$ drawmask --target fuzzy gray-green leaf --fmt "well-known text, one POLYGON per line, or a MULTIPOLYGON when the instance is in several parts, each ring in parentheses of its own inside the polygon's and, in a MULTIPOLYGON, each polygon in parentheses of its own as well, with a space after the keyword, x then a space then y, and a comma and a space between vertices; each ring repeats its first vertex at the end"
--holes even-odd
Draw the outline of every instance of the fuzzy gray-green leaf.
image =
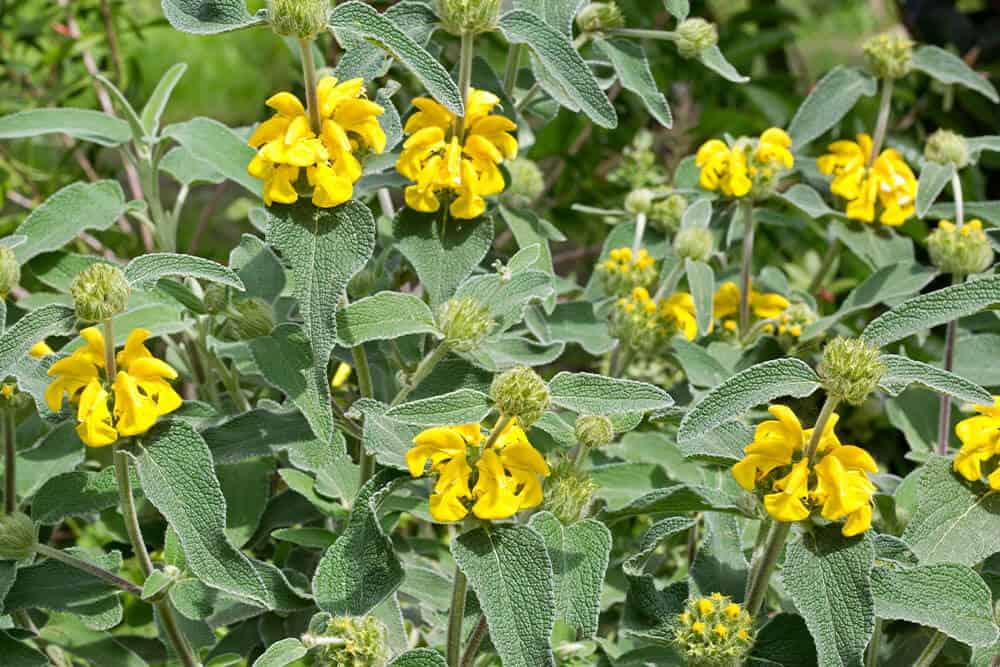
POLYGON ((975 71, 961 58, 937 46, 925 45, 916 49, 913 54, 913 68, 922 71, 943 84, 958 84, 979 93, 994 103, 1000 102, 1000 96, 990 81, 975 71))
POLYGON ((491 403, 487 395, 471 389, 460 389, 450 393, 406 403, 391 408, 385 413, 386 417, 412 426, 429 426, 450 425, 481 422, 491 410, 491 403))
POLYGON ((927 160, 921 169, 917 189, 916 208, 918 216, 922 218, 926 216, 928 211, 951 180, 955 170, 954 165, 948 164, 944 165, 927 160))
POLYGON ((337 313, 337 336, 344 347, 353 347, 372 340, 396 339, 402 336, 423 333, 437 334, 433 314, 428 306, 419 298, 411 294, 385 291, 352 303, 337 313))
POLYGON ((279 641, 270 645, 264 653, 253 662, 253 667, 285 667, 303 658, 307 655, 308 651, 299 639, 291 637, 279 641))
POLYGON ((26 356, 33 345, 49 336, 65 335, 73 330, 76 320, 75 311, 71 308, 56 304, 50 304, 29 312, 4 332, 0 339, 0 374, 5 376, 13 371, 13 366, 26 356))
POLYGON ((132 134, 127 123, 123 120, 105 113, 88 109, 66 108, 43 108, 23 111, 0 118, 0 139, 26 138, 55 133, 64 133, 74 138, 99 144, 105 146, 118 146, 131 140, 132 134))
POLYGON ((241 136, 228 127, 213 119, 198 117, 182 123, 170 125, 164 129, 163 134, 177 141, 189 151, 193 157, 206 163, 230 180, 235 182, 259 198, 262 192, 262 182, 246 173, 247 166, 256 154, 241 136))
POLYGON ((162 9, 169 23, 176 29, 183 32, 201 35, 209 35, 256 26, 265 23, 264 16, 251 16, 248 12, 243 0, 162 0, 162 9))
POLYGON ((820 80, 798 110, 790 123, 788 131, 797 150, 819 137, 843 118, 854 106, 861 97, 869 97, 875 94, 877 88, 875 78, 858 69, 838 66, 820 80))
POLYGON ((652 412, 667 409, 673 405, 674 401, 665 391, 651 384, 638 381, 614 378, 591 373, 579 373, 561 372, 554 377, 549 385, 553 404, 579 414, 594 415, 611 415, 652 412))
POLYGON ((133 259, 125 268, 124 273, 130 284, 137 287, 149 287, 161 278, 168 276, 179 276, 202 279, 228 286, 240 291, 244 291, 244 283, 231 269, 211 260, 190 255, 171 253, 147 253, 133 259))
POLYGON ((438 652, 428 648, 416 648, 408 651, 396 657, 389 663, 389 667, 447 667, 447 664, 443 656, 438 652))
POLYGON ((116 219, 124 213, 126 205, 122 188, 116 181, 104 180, 91 183, 74 183, 59 190, 31 212, 17 229, 17 233, 26 237, 26 241, 13 249, 19 262, 24 263, 42 253, 57 250, 86 230, 104 230, 113 225, 116 219))
POLYGON ((992 403, 992 397, 990 393, 978 385, 957 375, 930 365, 901 356, 888 354, 881 357, 887 371, 880 381, 880 386, 895 397, 909 385, 918 384, 939 393, 948 395, 961 401, 983 405, 992 403))
POLYGON ((663 126, 667 128, 672 127, 673 119, 667 100, 658 88, 649 66, 646 55, 640 43, 620 38, 603 39, 598 37, 594 42, 611 62, 623 87, 639 96, 652 116, 663 126))

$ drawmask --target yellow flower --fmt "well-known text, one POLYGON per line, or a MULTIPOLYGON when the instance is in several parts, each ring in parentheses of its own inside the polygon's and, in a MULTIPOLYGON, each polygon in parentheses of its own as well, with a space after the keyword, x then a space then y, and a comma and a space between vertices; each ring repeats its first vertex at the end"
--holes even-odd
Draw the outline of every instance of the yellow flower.
POLYGON ((0 395, 4 398, 9 399, 13 396, 15 392, 17 387, 16 383, 3 383, 0 387, 0 395))
POLYGON ((172 367, 152 355, 143 343, 151 333, 141 328, 131 332, 122 351, 117 354, 116 361, 120 369, 111 386, 113 395, 107 391, 102 371, 105 367, 105 341, 97 327, 90 327, 79 332, 87 344, 52 365, 47 373, 54 378, 46 390, 45 399, 51 410, 60 411, 64 396, 77 405, 78 434, 86 445, 96 448, 112 444, 121 436, 137 435, 147 431, 159 417, 174 411, 182 405, 182 399, 167 381, 176 379, 177 373, 172 367), (108 403, 113 398, 113 412, 108 403))
POLYGON ((29 351, 29 355, 33 358, 39 359, 54 354, 54 352, 48 344, 43 340, 34 344, 29 351))
POLYGON ((471 510, 479 519, 498 520, 509 518, 521 510, 538 506, 543 498, 540 477, 547 477, 550 471, 542 455, 531 446, 524 432, 514 420, 498 435, 491 446, 479 453, 483 438, 480 424, 436 427, 424 430, 414 438, 414 446, 406 454, 407 465, 413 477, 423 476, 428 463, 430 471, 438 475, 430 501, 431 515, 438 521, 449 522, 462 520, 471 510), (469 462, 470 456, 475 457, 476 482, 470 485, 474 470, 469 462))
POLYGON ((649 288, 657 278, 656 262, 645 248, 641 248, 634 255, 630 247, 620 247, 609 251, 608 258, 597 266, 597 271, 608 294, 612 295, 627 294, 637 287, 649 288))
POLYGON ((752 147, 750 139, 740 139, 732 147, 717 139, 709 140, 700 147, 695 157, 695 164, 701 169, 699 183, 702 188, 713 191, 719 191, 727 197, 740 198, 749 195, 763 195, 769 190, 775 176, 794 167, 794 157, 790 150, 792 143, 790 136, 782 129, 771 127, 756 140, 756 147, 752 147))
POLYGON ((697 335, 697 325, 692 296, 687 293, 676 293, 669 298, 656 301, 651 298, 647 289, 639 286, 632 290, 630 297, 619 298, 612 316, 612 333, 637 350, 649 351, 665 343, 677 333, 681 333, 689 340, 693 340, 697 335))
POLYGON ((790 136, 783 130, 778 128, 769 128, 760 137, 758 146, 755 152, 755 159, 761 163, 785 169, 791 169, 794 165, 794 158, 790 150, 792 143, 790 136))
POLYGON ((697 603, 697 608, 701 615, 707 615, 713 612, 714 606, 712 600, 705 598, 700 598, 697 603))
POLYGON ((289 204, 297 202, 299 195, 295 185, 304 168, 308 183, 313 188, 312 201, 317 207, 328 208, 344 203, 353 196, 353 185, 362 175, 362 167, 354 153, 363 148, 379 153, 385 150, 386 138, 377 118, 385 112, 382 106, 363 98, 364 82, 360 78, 339 82, 335 78, 326 76, 317 83, 317 96, 321 126, 317 131, 311 125, 309 115, 300 100, 289 92, 280 92, 268 99, 266 104, 276 112, 270 119, 260 124, 247 142, 259 151, 247 167, 249 174, 264 181, 263 196, 267 206, 275 202, 289 204))
POLYGON ((769 486, 770 493, 765 493, 763 499, 765 508, 772 517, 783 522, 804 521, 818 508, 820 516, 831 521, 845 520, 840 532, 847 537, 867 531, 871 523, 871 499, 876 490, 868 475, 877 471, 877 464, 866 451, 856 446, 841 444, 834 431, 838 419, 836 413, 829 419, 819 440, 813 464, 802 456, 805 444, 811 440, 814 429, 803 429, 796 415, 786 406, 771 406, 769 410, 777 419, 763 422, 757 427, 753 442, 746 447, 744 458, 733 466, 731 472, 739 485, 749 491, 755 491, 759 485, 769 486))
MULTIPOLYGON (((731 281, 725 281, 718 289, 713 298, 713 319, 722 323, 724 330, 735 331, 738 327, 735 317, 739 312, 741 291, 738 285, 731 281)), ((760 319, 779 319, 782 315, 791 305, 787 298, 777 293, 762 293, 750 288, 750 308, 754 316, 760 319)))
POLYGON ((868 166, 873 147, 871 137, 866 134, 859 134, 854 141, 843 140, 832 143, 828 148, 830 152, 817 159, 817 166, 821 173, 834 176, 830 192, 847 200, 846 214, 849 218, 871 223, 875 221, 877 205, 881 205, 880 223, 893 226, 900 225, 914 214, 917 188, 917 180, 912 171, 898 152, 893 149, 886 149, 868 166))
POLYGON ((495 94, 473 88, 467 97, 463 136, 453 136, 456 117, 443 106, 430 98, 417 98, 413 102, 418 111, 409 118, 404 128, 407 139, 396 165, 398 172, 415 183, 406 188, 405 197, 408 206, 422 212, 437 212, 440 208, 442 195, 450 199, 449 213, 458 219, 473 219, 482 215, 486 207, 485 197, 502 192, 506 185, 499 165, 517 156, 518 142, 511 133, 517 129, 516 123, 505 117, 491 113, 500 101, 495 94))
MULTIPOLYGON (((970 481, 980 480, 983 474, 982 465, 1000 452, 1000 396, 994 396, 994 406, 975 406, 979 415, 962 420, 956 426, 956 433, 963 444, 956 456, 953 464, 954 470, 970 481)), ((986 477, 991 489, 1000 490, 1000 467, 986 477)))
POLYGON ((338 366, 331 381, 331 388, 335 390, 339 389, 345 385, 352 371, 352 367, 348 363, 341 362, 338 366))
POLYGON ((660 303, 660 314, 669 329, 683 334, 687 340, 694 340, 697 336, 697 326, 693 298, 690 293, 676 293, 660 303))

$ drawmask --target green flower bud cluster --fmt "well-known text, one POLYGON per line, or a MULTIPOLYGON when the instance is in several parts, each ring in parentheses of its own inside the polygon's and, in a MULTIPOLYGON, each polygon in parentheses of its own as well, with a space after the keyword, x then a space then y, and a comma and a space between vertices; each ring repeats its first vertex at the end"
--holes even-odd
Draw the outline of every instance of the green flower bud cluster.
POLYGON ((654 201, 654 193, 650 190, 646 188, 639 188, 632 191, 626 196, 624 204, 625 210, 634 215, 643 214, 647 214, 651 211, 654 201))
POLYGON ((204 289, 203 303, 207 311, 213 315, 223 313, 227 308, 230 300, 229 289, 227 286, 216 283, 211 283, 204 289))
POLYGON ((624 16, 615 2, 592 2, 584 7, 576 17, 576 22, 579 29, 586 33, 603 31, 624 26, 624 16))
POLYGON ((6 246, 0 245, 0 298, 4 298, 19 284, 21 275, 20 264, 17 259, 14 250, 6 246))
POLYGON ((236 299, 227 310, 227 318, 222 331, 224 337, 234 340, 249 340, 268 335, 275 326, 274 318, 271 306, 259 298, 236 299))
POLYGON ((608 180, 613 183, 633 190, 647 188, 654 188, 664 185, 668 179, 667 173, 654 150, 655 139, 653 133, 645 129, 640 129, 635 135, 630 145, 624 149, 621 162, 608 174, 608 180))
POLYGON ((348 616, 332 617, 328 614, 322 613, 316 615, 310 623, 308 633, 302 637, 303 644, 312 651, 316 659, 316 664, 326 667, 385 667, 388 661, 387 638, 387 630, 383 623, 373 616, 355 617, 348 616))
POLYGON ((912 70, 912 52, 914 43, 903 35, 886 33, 872 38, 865 43, 863 48, 870 70, 878 77, 888 79, 898 79, 907 75, 912 70))
POLYGON ((623 247, 610 250, 607 258, 596 267, 597 274, 607 294, 612 295, 622 295, 631 293, 637 288, 647 289, 652 286, 658 275, 656 263, 645 248, 641 248, 634 256, 630 247, 623 247))
POLYGON ((478 34, 495 30, 500 9, 500 0, 435 0, 434 7, 443 28, 454 35, 471 34, 478 34))
POLYGON ((539 420, 550 405, 550 391, 547 383, 531 368, 524 366, 518 366, 504 372, 494 378, 490 390, 490 395, 502 415, 516 418, 522 428, 527 429, 539 420))
POLYGON ((818 317, 811 307, 805 303, 801 302, 794 302, 785 309, 778 318, 778 333, 781 335, 787 335, 797 339, 806 327, 816 321, 818 317))
POLYGON ((106 321, 122 313, 127 309, 130 293, 130 286, 123 272, 116 266, 105 263, 95 263, 85 269, 76 276, 70 286, 70 292, 73 299, 77 317, 82 321, 92 323, 106 321))
POLYGON ((861 405, 877 388, 887 369, 881 359, 880 350, 861 339, 852 339, 838 337, 828 343, 824 350, 822 359, 817 369, 822 380, 824 388, 829 395, 854 405, 861 405))
POLYGON ((675 254, 682 259, 705 262, 711 257, 714 250, 714 238, 712 233, 709 229, 700 227, 689 227, 678 232, 674 240, 673 246, 675 254))
POLYGON ((541 170, 535 162, 526 158, 518 157, 507 164, 507 168, 510 175, 511 183, 507 190, 501 195, 501 199, 512 208, 527 208, 539 198, 545 188, 544 177, 541 170))
POLYGON ((577 442, 588 449, 595 449, 603 447, 609 444, 614 440, 615 434, 613 424, 606 416, 598 415, 580 415, 575 422, 574 432, 577 442))
POLYGON ((944 165, 953 164, 958 170, 968 166, 970 159, 969 149, 967 141, 963 136, 948 130, 940 129, 929 136, 925 145, 924 155, 929 161, 944 165))
POLYGON ((30 518, 24 514, 19 512, 0 516, 0 560, 21 560, 30 556, 34 551, 37 540, 36 530, 34 524, 30 518))
POLYGON ((454 350, 460 352, 468 352, 477 348, 488 335, 495 324, 490 317, 490 307, 471 297, 450 299, 439 306, 436 315, 438 329, 444 336, 444 342, 454 350))
POLYGON ((545 480, 544 499, 543 508, 551 513, 565 525, 569 525, 579 520, 591 504, 593 495, 599 487, 586 471, 581 470, 571 461, 565 460, 553 467, 551 475, 545 480))
POLYGON ((944 272, 959 275, 966 275, 984 272, 993 262, 994 251, 990 241, 983 230, 981 221, 977 219, 968 222, 960 228, 948 220, 941 220, 938 226, 927 238, 928 250, 933 264, 944 272))
POLYGON ((649 220, 654 226, 666 233, 671 234, 679 230, 683 216, 688 206, 688 200, 681 194, 671 194, 665 198, 657 200, 653 205, 648 214, 649 220))
POLYGON ((273 31, 278 35, 303 39, 312 39, 326 30, 328 16, 330 9, 330 0, 269 0, 268 7, 268 18, 273 31))
POLYGON ((729 598, 717 592, 708 597, 688 599, 684 612, 679 615, 673 641, 692 667, 735 667, 741 664, 753 644, 753 623, 749 613, 729 598))
POLYGON ((718 42, 718 31, 715 24, 698 17, 685 19, 676 29, 678 51, 682 57, 687 58, 695 57, 705 50, 714 47, 718 42))

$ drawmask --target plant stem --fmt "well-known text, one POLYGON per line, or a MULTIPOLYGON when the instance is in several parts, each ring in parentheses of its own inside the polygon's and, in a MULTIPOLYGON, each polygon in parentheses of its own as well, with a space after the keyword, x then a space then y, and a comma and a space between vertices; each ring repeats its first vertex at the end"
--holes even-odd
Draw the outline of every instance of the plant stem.
POLYGON ((937 656, 943 648, 948 638, 943 632, 936 631, 919 657, 913 664, 913 667, 930 667, 933 663, 937 656))
POLYGON ((739 328, 742 336, 748 332, 750 320, 751 274, 755 232, 755 223, 753 213, 753 205, 751 200, 746 199, 741 202, 742 211, 744 216, 744 232, 740 279, 740 295, 739 328))
POLYGON ((112 319, 103 322, 103 330, 106 378, 109 385, 114 383, 117 373, 114 336, 112 319))
POLYGON ((463 101, 463 116, 456 117, 455 121, 454 134, 462 141, 464 136, 465 126, 465 117, 468 113, 467 107, 471 83, 472 66, 474 55, 474 33, 464 30, 461 36, 461 45, 459 65, 459 76, 458 85, 463 101))
POLYGON ((866 653, 865 667, 877 667, 878 661, 878 654, 882 638, 883 630, 883 623, 881 619, 876 618, 873 634, 866 653))
POLYGON ((636 215, 636 224, 631 251, 634 262, 641 247, 647 223, 647 215, 641 212, 636 215))
POLYGON ((839 403, 839 399, 832 396, 828 395, 823 405, 814 427, 811 437, 804 451, 804 457, 812 464, 826 426, 839 403))
POLYGON ((654 301, 658 301, 674 291, 685 268, 683 260, 676 262, 659 286, 653 298, 654 301))
POLYGON ((303 76, 304 87, 306 93, 307 107, 313 132, 318 136, 321 130, 321 118, 316 89, 316 71, 312 46, 312 41, 308 39, 299 39, 303 76))
POLYGON ((488 630, 488 625, 485 615, 481 614, 478 621, 471 635, 461 661, 461 667, 472 667, 482 642, 486 635, 488 630))
POLYGON ((617 378, 621 376, 627 368, 633 357, 633 351, 631 347, 623 347, 619 345, 612 354, 612 361, 610 371, 611 377, 617 378))
POLYGON ((450 350, 450 346, 445 343, 439 343, 430 353, 423 358, 416 369, 406 383, 400 390, 391 402, 390 407, 398 405, 404 402, 409 395, 431 372, 441 360, 445 358, 450 350))
MULTIPOLYGON (((149 577, 154 568, 144 541, 136 512, 132 486, 129 474, 129 465, 128 456, 117 442, 114 446, 114 464, 122 515, 129 538, 144 577, 149 577)), ((200 667, 200 663, 180 629, 175 614, 167 599, 153 603, 159 614, 163 629, 184 667, 200 667)))
POLYGON ((956 217, 955 221, 956 227, 960 229, 964 224, 965 220, 964 209, 964 199, 962 185, 957 168, 953 173, 951 182, 956 212, 956 217))
MULTIPOLYGON (((941 394, 940 399, 937 447, 938 455, 947 455, 950 439, 951 398, 948 394, 941 394)), ((958 325, 958 320, 954 319, 947 324, 944 357, 944 370, 949 372, 953 369, 958 325)), ((953 284, 958 284, 962 282, 962 277, 956 274, 953 278, 953 284)))
POLYGON ((38 542, 35 546, 35 551, 42 555, 59 561, 109 583, 123 591, 141 597, 142 590, 139 586, 113 573, 93 564, 73 556, 63 551, 38 542))
MULTIPOLYGON (((373 387, 370 368, 367 356, 362 344, 351 349, 360 392, 363 398, 373 398, 373 387)), ((365 484, 374 472, 374 456, 366 452, 362 443, 360 448, 359 465, 360 463, 359 480, 361 487, 365 484)))
POLYGON ((515 90, 517 75, 519 70, 523 47, 519 44, 511 44, 508 51, 506 66, 503 82, 503 90, 509 98, 515 90))
POLYGON ((624 28, 614 28, 606 30, 607 33, 628 37, 633 37, 643 39, 649 39, 671 41, 677 41, 678 38, 677 33, 670 31, 624 28))
POLYGON ((494 445, 499 436, 510 423, 512 419, 510 416, 501 414, 496 422, 487 439, 480 451, 484 451, 494 445))
POLYGON ((456 565, 453 587, 447 635, 447 662, 449 667, 459 667, 459 663, 462 638, 462 630, 468 584, 467 579, 463 572, 456 565))
POLYGON ((4 512, 9 515, 17 510, 16 486, 16 427, 14 409, 11 405, 4 409, 3 421, 5 452, 5 473, 4 512))
POLYGON ((891 102, 894 86, 894 81, 886 77, 883 81, 875 132, 873 137, 872 150, 871 154, 868 159, 868 166, 871 166, 881 151, 883 145, 886 137, 891 109, 891 102))
POLYGON ((809 286, 808 293, 813 294, 822 286, 823 282, 839 253, 841 246, 841 242, 839 238, 828 240, 827 249, 823 257, 821 264, 809 286))

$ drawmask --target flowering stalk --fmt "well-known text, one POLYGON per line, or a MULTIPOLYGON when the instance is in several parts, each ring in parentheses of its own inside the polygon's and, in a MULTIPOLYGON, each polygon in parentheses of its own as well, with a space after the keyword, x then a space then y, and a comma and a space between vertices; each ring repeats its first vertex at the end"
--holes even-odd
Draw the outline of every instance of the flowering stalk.
POLYGON ((914 667, 931 667, 939 653, 943 648, 948 638, 943 632, 936 631, 929 641, 927 645, 916 661, 913 663, 914 667))
POLYGON ((461 37, 459 68, 459 79, 458 83, 463 102, 463 115, 455 118, 455 134, 461 141, 465 130, 465 118, 469 112, 467 107, 471 85, 472 66, 474 55, 474 32, 463 30, 461 37))
POLYGON ((865 667, 877 667, 878 659, 878 654, 882 640, 883 630, 883 623, 881 619, 876 618, 872 636, 867 649, 865 663, 865 667))
POLYGON ((633 256, 637 256, 641 247, 647 223, 647 214, 644 212, 638 212, 636 215, 636 226, 631 249, 633 256))
POLYGON ((412 375, 404 386, 399 391, 391 403, 390 407, 398 405, 404 402, 412 391, 424 380, 443 358, 448 354, 450 347, 445 341, 437 345, 430 353, 423 358, 412 375))
POLYGON ((9 405, 4 409, 4 415, 3 419, 4 427, 5 459, 5 481, 4 510, 7 515, 11 514, 17 510, 16 491, 16 426, 14 416, 14 408, 9 405))
POLYGON ((508 51, 507 60, 503 83, 503 89, 506 95, 510 97, 514 91, 522 54, 523 46, 519 44, 511 44, 508 51))
POLYGON ((875 132, 873 137, 872 150, 869 156, 867 166, 870 167, 880 153, 886 137, 891 107, 891 101, 894 88, 894 80, 891 78, 884 78, 882 85, 882 89, 877 119, 875 132))
POLYGON ((755 223, 753 213, 753 202, 748 198, 741 201, 740 205, 744 216, 744 235, 740 279, 740 296, 739 329, 742 334, 747 334, 750 322, 751 273, 755 231, 755 223))
POLYGON ((33 549, 41 555, 61 562, 109 583, 125 592, 141 597, 142 590, 139 586, 115 574, 93 564, 73 556, 63 551, 38 542, 33 549))
POLYGON ((300 38, 299 41, 303 72, 303 80, 306 93, 307 107, 313 132, 319 135, 322 125, 316 87, 316 71, 311 39, 300 38))
MULTIPOLYGON (((352 356, 358 380, 359 390, 363 398, 373 398, 373 387, 370 368, 366 352, 361 344, 352 349, 352 356)), ((366 452, 363 443, 360 446, 359 462, 360 466, 359 477, 360 485, 364 485, 374 472, 374 457, 366 452)))
POLYGON ((626 28, 609 28, 607 32, 625 37, 632 37, 642 39, 648 39, 669 41, 678 42, 678 34, 672 31, 626 28))
POLYGON ((456 566, 455 571, 447 636, 447 663, 449 667, 459 667, 461 650, 462 628, 468 584, 467 579, 461 569, 456 566))
POLYGON ((103 332, 105 341, 104 348, 106 376, 109 383, 113 383, 117 375, 116 358, 112 319, 107 319, 102 324, 103 332))
MULTIPOLYGON (((937 453, 942 456, 947 454, 950 439, 949 436, 951 416, 951 396, 941 393, 940 402, 937 447, 937 453)), ((949 372, 953 369, 958 325, 958 319, 953 319, 947 324, 944 354, 944 370, 949 372)), ((961 275, 953 274, 953 284, 960 284, 963 280, 961 275)))

